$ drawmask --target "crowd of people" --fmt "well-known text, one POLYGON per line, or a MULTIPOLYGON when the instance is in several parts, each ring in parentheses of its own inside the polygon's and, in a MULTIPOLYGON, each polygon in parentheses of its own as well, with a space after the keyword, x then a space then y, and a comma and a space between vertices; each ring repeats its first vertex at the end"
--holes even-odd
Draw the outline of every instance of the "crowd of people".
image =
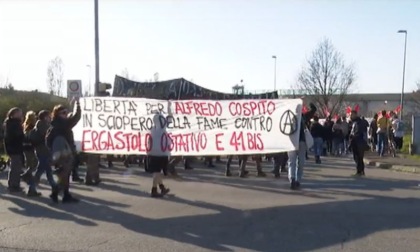
MULTIPOLYGON (((85 159, 81 153, 77 153, 72 130, 81 118, 81 111, 79 103, 75 101, 75 113, 70 112, 64 105, 56 105, 52 111, 43 110, 37 113, 29 110, 23 117, 23 111, 19 108, 10 109, 4 122, 3 129, 3 138, 5 150, 10 159, 10 167, 8 177, 8 190, 13 193, 23 191, 21 180, 27 183, 29 187, 26 195, 33 197, 42 195, 36 189, 44 172, 51 189, 50 197, 53 202, 57 203, 62 192, 62 203, 74 203, 79 201, 70 192, 70 180, 88 185, 98 185, 101 181, 99 177, 100 155, 90 155, 85 159), (88 165, 85 180, 81 179, 78 173, 78 166, 84 161, 88 165), (57 180, 53 177, 55 172, 57 180)), ((316 114, 317 108, 310 103, 310 110, 302 113, 302 117, 299 138, 299 148, 295 151, 265 155, 267 159, 273 162, 273 175, 278 178, 282 172, 287 172, 291 190, 300 188, 309 147, 314 154, 315 162, 321 164, 321 157, 326 155, 341 156, 352 152, 357 170, 355 175, 364 176, 364 153, 371 148, 376 148, 378 155, 383 156, 389 139, 395 143, 397 149, 401 149, 404 130, 402 123, 395 114, 388 114, 385 110, 380 115, 373 118, 370 123, 364 118, 359 116, 357 111, 351 111, 350 117, 344 116, 333 120, 331 116, 327 117, 324 123, 320 123, 320 119, 316 114)), ((191 157, 152 157, 124 156, 124 164, 128 167, 132 162, 144 163, 146 171, 153 174, 153 180, 151 192, 151 197, 162 197, 170 191, 163 183, 163 175, 176 175, 175 165, 183 160, 185 169, 191 169, 191 157)), ((239 162, 239 177, 246 177, 248 173, 246 166, 249 155, 237 155, 239 162)), ((257 176, 265 177, 261 164, 263 155, 255 155, 251 157, 256 163, 257 176)), ((233 157, 228 155, 225 176, 232 176, 231 165, 233 157)), ((213 157, 205 157, 205 162, 209 167, 213 167, 213 157)), ((108 166, 113 167, 114 156, 107 156, 108 166)))
MULTIPOLYGON (((313 140, 313 149, 316 163, 321 163, 321 156, 328 154, 335 156, 339 156, 348 154, 352 152, 355 160, 358 167, 362 167, 363 159, 359 157, 365 153, 360 152, 360 148, 354 144, 354 140, 355 136, 359 136, 359 141, 362 145, 364 151, 372 150, 377 152, 380 157, 384 157, 389 149, 395 149, 396 152, 401 151, 403 146, 404 128, 404 124, 398 117, 397 113, 392 111, 388 112, 384 110, 380 114, 376 114, 370 122, 365 118, 357 116, 358 111, 352 111, 348 119, 347 116, 337 117, 334 121, 331 116, 328 116, 322 125, 318 117, 315 115, 309 127, 313 140)), ((355 173, 359 175, 364 175, 364 169, 360 168, 361 172, 355 173)))
POLYGON ((404 123, 399 119, 397 114, 392 111, 388 113, 385 110, 381 112, 380 117, 377 115, 375 115, 369 127, 369 135, 371 140, 372 150, 376 150, 379 156, 383 157, 386 153, 387 148, 391 145, 391 148, 395 148, 396 151, 400 151, 403 146, 403 139, 405 131, 404 123))
POLYGON ((63 192, 62 203, 79 202, 69 191, 70 187, 69 181, 71 174, 74 181, 82 182, 77 172, 75 162, 77 162, 72 129, 81 118, 81 112, 80 105, 76 102, 76 111, 73 116, 64 105, 56 105, 51 113, 45 110, 41 111, 37 114, 32 111, 28 111, 23 119, 23 111, 16 107, 9 110, 3 125, 3 137, 5 151, 10 159, 10 165, 8 177, 8 189, 11 193, 24 191, 21 185, 21 179, 29 185, 27 196, 41 196, 37 190, 37 186, 43 173, 46 173, 47 178, 51 188, 51 198, 54 202, 58 202, 58 195, 63 192), (56 168, 57 181, 54 180, 52 165, 56 168), (61 150, 56 152, 53 150, 61 150))

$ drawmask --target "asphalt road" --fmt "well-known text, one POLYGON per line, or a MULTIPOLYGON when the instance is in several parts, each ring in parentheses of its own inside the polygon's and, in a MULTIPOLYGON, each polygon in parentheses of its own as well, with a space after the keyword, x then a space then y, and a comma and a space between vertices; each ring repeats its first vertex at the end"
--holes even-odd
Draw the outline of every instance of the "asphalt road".
MULTIPOLYGON (((233 177, 227 178, 223 176, 223 163, 214 169, 201 167, 191 171, 180 170, 183 179, 167 179, 166 183, 174 194, 163 199, 153 199, 148 196, 152 178, 139 167, 103 169, 103 184, 96 188, 72 183, 75 192, 82 200, 78 205, 52 205, 48 198, 48 188, 45 184, 40 188, 44 196, 36 199, 6 193, 5 173, 1 174, 0 201, 0 251, 116 251, 120 252, 141 251, 183 251, 364 251, 420 251, 420 204, 418 183, 420 176, 372 168, 367 170, 365 178, 354 178, 350 176, 353 172, 351 160, 344 158, 338 159, 328 158, 321 166, 309 161, 302 190, 291 192, 284 174, 279 180, 271 176, 256 179, 254 167, 250 165, 251 177, 244 179, 233 177)), ((270 168, 267 163, 264 170, 269 172, 270 168)))

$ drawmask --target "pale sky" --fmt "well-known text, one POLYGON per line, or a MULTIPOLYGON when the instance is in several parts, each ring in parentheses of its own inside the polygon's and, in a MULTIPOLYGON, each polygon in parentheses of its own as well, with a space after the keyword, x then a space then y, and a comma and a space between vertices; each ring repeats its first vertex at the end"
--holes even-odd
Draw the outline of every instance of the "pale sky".
MULTIPOLYGON (((124 68, 141 81, 153 78, 154 73, 158 72, 161 80, 165 80, 182 77, 210 89, 227 92, 242 79, 247 90, 272 90, 274 85, 274 61, 271 55, 277 55, 277 89, 287 89, 295 83, 297 75, 305 61, 320 40, 327 36, 344 56, 347 61, 355 63, 357 74, 357 92, 401 92, 404 39, 404 35, 396 32, 401 29, 408 30, 406 81, 406 90, 411 91, 416 87, 415 82, 420 79, 420 1, 412 0, 352 0, 306 1, 258 0, 99 0, 100 42, 100 81, 113 83, 115 74, 120 74, 124 68)), ((92 65, 91 77, 94 83, 94 0, 0 0, 0 77, 9 79, 17 89, 47 91, 46 78, 48 60, 60 55, 65 65, 65 79, 81 79, 84 85, 89 83, 89 69, 86 65, 92 65)))

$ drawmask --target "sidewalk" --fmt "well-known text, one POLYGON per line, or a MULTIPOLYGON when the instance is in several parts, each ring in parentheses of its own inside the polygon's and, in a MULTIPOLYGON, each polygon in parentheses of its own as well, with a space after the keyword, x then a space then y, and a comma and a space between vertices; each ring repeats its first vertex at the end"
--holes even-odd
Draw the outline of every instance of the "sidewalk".
POLYGON ((383 157, 379 157, 376 153, 368 152, 370 153, 366 153, 364 161, 370 166, 374 166, 379 168, 386 169, 403 172, 416 173, 420 173, 420 161, 419 161, 412 159, 407 158, 402 155, 399 155, 395 158, 387 156, 383 157))

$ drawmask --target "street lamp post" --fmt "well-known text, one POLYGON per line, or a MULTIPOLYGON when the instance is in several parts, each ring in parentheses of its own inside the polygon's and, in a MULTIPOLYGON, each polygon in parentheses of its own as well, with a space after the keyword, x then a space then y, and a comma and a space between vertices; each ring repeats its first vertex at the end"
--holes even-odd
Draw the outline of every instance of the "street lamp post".
POLYGON ((99 78, 100 73, 99 68, 100 70, 99 59, 99 31, 98 12, 98 0, 94 0, 94 10, 95 30, 95 90, 94 88, 95 96, 99 95, 98 94, 99 90, 100 76, 99 78))
MULTIPOLYGON (((99 56, 99 35, 98 4, 98 0, 94 0, 94 18, 95 40, 95 81, 94 92, 94 96, 99 96, 100 73, 99 56)), ((99 169, 100 163, 100 157, 101 156, 92 154, 93 155, 88 155, 88 160, 87 165, 88 172, 93 172, 90 170, 94 170, 99 169)))
POLYGON ((404 100, 404 94, 405 76, 406 60, 406 56, 407 38, 407 30, 399 30, 398 33, 404 33, 405 35, 404 53, 403 71, 402 82, 402 88, 400 104, 400 120, 404 119, 403 118, 403 114, 404 100))
POLYGON ((276 62, 277 58, 274 54, 272 57, 274 60, 274 92, 276 89, 276 62))

